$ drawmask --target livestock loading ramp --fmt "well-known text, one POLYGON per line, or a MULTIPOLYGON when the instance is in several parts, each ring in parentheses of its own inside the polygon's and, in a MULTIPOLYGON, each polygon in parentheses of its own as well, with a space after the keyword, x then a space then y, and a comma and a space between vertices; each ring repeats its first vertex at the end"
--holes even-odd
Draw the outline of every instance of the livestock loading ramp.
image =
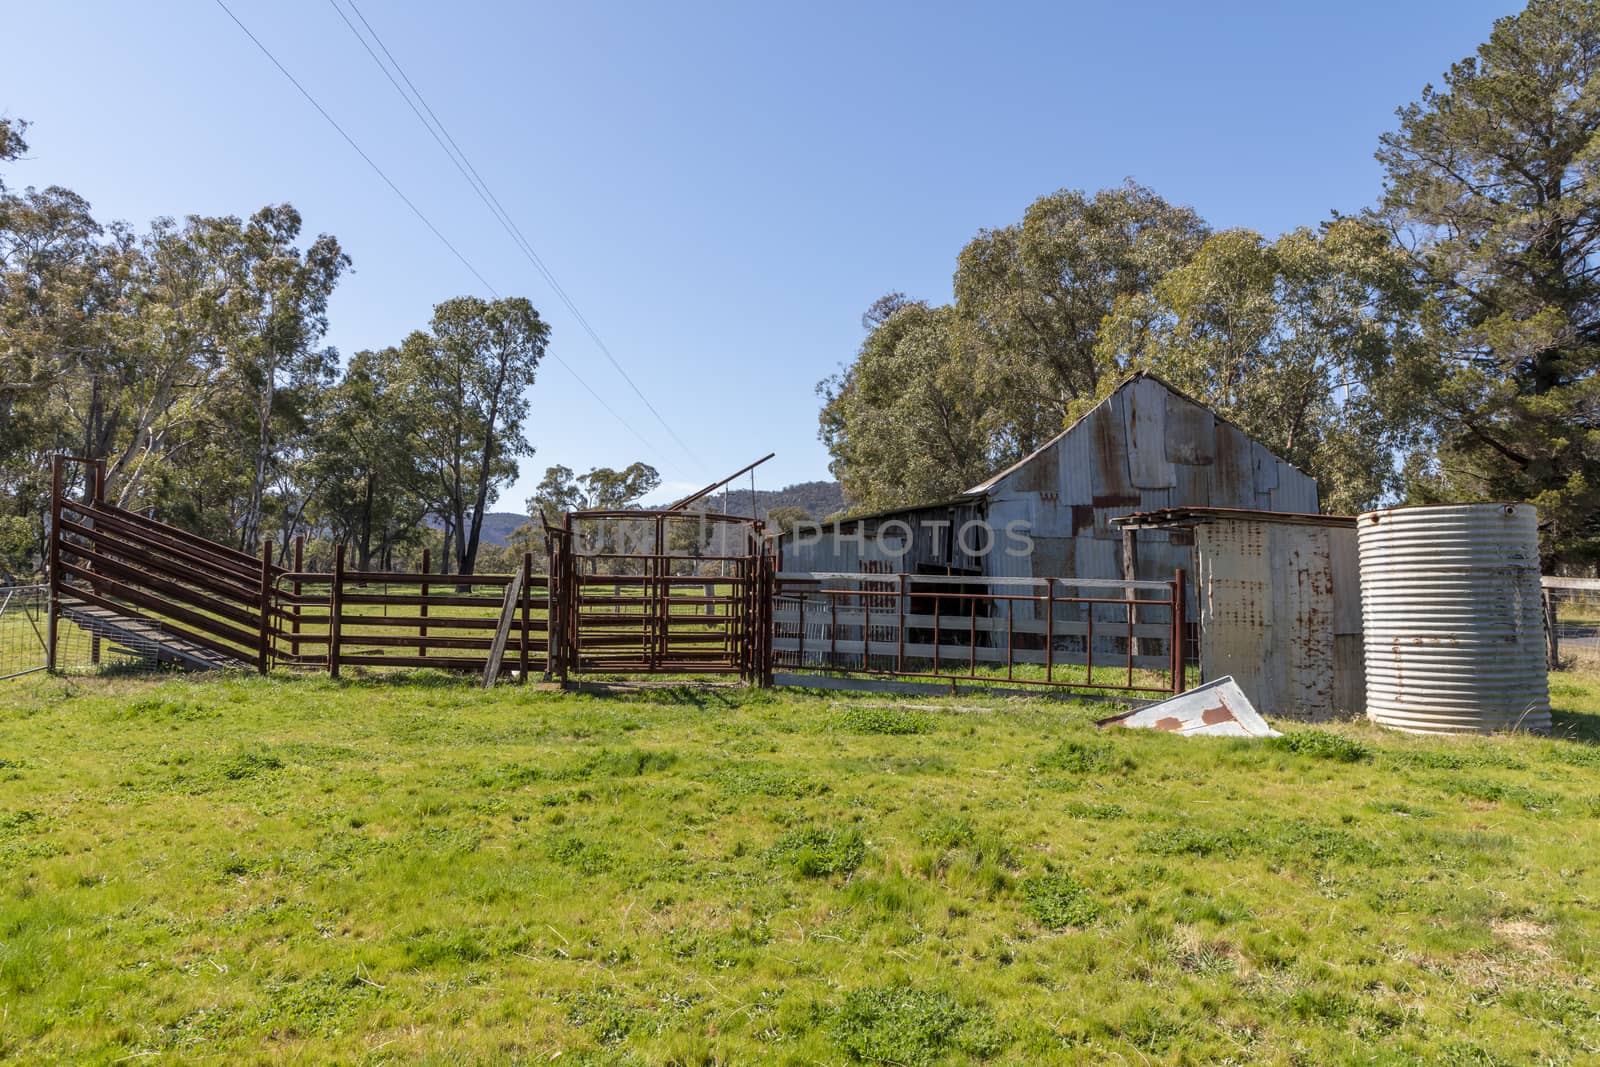
POLYGON ((159 622, 125 610, 116 611, 63 595, 57 603, 59 614, 96 638, 109 642, 113 651, 145 661, 197 671, 246 669, 249 665, 239 659, 218 653, 169 630, 159 622))
POLYGON ((91 662, 97 663, 104 644, 120 656, 194 670, 266 669, 270 626, 279 613, 266 594, 280 568, 271 564, 269 543, 258 558, 106 501, 104 465, 98 461, 77 461, 90 469, 83 500, 64 492, 63 466, 73 459, 57 455, 52 464, 52 493, 48 550, 49 611, 46 647, 48 668, 57 669, 61 620, 88 633, 92 643, 91 662))

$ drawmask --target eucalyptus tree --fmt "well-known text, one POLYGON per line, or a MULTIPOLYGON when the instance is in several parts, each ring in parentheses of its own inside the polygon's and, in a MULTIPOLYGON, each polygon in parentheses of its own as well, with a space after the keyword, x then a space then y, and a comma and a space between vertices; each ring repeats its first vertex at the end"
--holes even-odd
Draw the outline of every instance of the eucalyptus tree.
POLYGON ((306 518, 292 512, 286 535, 311 524, 327 531, 334 539, 354 546, 354 567, 367 570, 375 563, 387 570, 397 546, 407 543, 423 526, 428 506, 419 493, 421 475, 413 450, 413 432, 394 381, 398 353, 393 348, 377 352, 363 351, 352 357, 339 382, 318 396, 306 460, 300 469, 298 498, 306 504, 306 518))
POLYGON ((954 308, 906 301, 881 318, 864 340, 854 363, 818 387, 823 400, 820 435, 832 457, 830 467, 854 505, 869 510, 947 497, 981 480, 1021 446, 1017 436, 992 427, 993 411, 981 386, 977 346, 954 308))
POLYGON ((474 573, 485 511, 503 486, 516 478, 519 458, 534 452, 523 431, 530 409, 528 394, 548 344, 549 327, 527 299, 517 297, 488 301, 475 297, 458 297, 435 306, 429 330, 413 333, 397 348, 394 381, 409 426, 421 474, 421 491, 436 516, 445 524, 446 554, 453 554, 458 574, 474 573))
POLYGON ((1096 396, 1110 368, 1098 345, 1100 326, 1121 298, 1149 291, 1166 273, 1188 261, 1210 229, 1193 209, 1168 202, 1149 188, 1130 182, 1092 194, 1067 189, 1038 198, 1028 207, 1019 223, 982 231, 960 252, 954 282, 956 308, 973 344, 975 385, 983 391, 991 431, 1007 440, 1007 451, 1025 455, 1059 432, 1085 399, 1096 396))

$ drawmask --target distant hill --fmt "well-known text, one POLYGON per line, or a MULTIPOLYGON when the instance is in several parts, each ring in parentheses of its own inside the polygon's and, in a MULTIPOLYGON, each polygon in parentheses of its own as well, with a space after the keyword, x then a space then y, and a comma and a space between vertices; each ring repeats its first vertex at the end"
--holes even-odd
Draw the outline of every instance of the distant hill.
POLYGON ((503 545, 508 543, 511 533, 519 526, 529 521, 529 515, 509 512, 491 512, 485 514, 481 538, 482 544, 503 545))
MULTIPOLYGON (((776 490, 756 490, 757 517, 764 519, 771 510, 782 507, 801 507, 814 519, 821 520, 845 508, 845 501, 841 486, 835 481, 818 480, 798 483, 776 490)), ((737 515, 751 515, 751 494, 748 488, 740 490, 731 490, 727 495, 727 513, 737 515)), ((723 511, 724 496, 720 492, 702 502, 708 510, 723 511)))
MULTIPOLYGON (((818 480, 794 484, 777 490, 756 490, 757 517, 765 518, 771 510, 782 507, 801 507, 814 519, 821 520, 843 509, 845 504, 842 488, 836 481, 818 480)), ((525 514, 509 512, 491 512, 486 514, 481 539, 486 545, 505 545, 513 531, 529 519, 525 514)), ((749 488, 727 493, 727 513, 734 515, 751 515, 751 496, 749 488)), ((708 510, 722 512, 724 495, 719 492, 702 502, 708 510)))

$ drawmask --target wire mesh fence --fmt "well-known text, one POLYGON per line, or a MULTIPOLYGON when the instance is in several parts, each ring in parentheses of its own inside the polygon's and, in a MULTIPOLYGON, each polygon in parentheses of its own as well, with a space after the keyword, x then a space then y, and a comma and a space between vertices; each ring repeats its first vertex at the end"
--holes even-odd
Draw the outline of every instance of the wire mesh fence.
POLYGON ((1569 659, 1600 660, 1600 579, 1546 576, 1543 581, 1548 629, 1553 640, 1552 659, 1565 661, 1569 659))
POLYGON ((0 679, 14 677, 44 669, 46 665, 47 589, 43 584, 0 587, 0 679))
MULTIPOLYGON (((0 681, 45 670, 48 664, 48 587, 43 584, 0 586, 0 681)), ((113 632, 88 619, 80 621, 63 614, 58 621, 56 639, 56 667, 62 673, 152 673, 163 669, 154 649, 132 647, 113 632)))

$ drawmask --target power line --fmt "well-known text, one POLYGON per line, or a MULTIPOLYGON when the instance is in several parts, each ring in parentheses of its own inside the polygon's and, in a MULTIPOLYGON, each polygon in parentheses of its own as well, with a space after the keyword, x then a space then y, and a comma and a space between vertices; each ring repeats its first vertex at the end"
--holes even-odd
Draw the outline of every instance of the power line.
MULTIPOLYGON (((395 183, 276 57, 233 12, 223 0, 214 0, 218 5, 262 53, 384 182, 392 191, 487 290, 498 299, 501 294, 395 183)), ((604 410, 620 423, 653 453, 659 450, 619 414, 558 354, 547 349, 546 353, 573 376, 604 410)))
POLYGON ((456 141, 354 1, 348 0, 349 6, 405 85, 401 85, 335 0, 328 1, 401 97, 494 217, 611 364, 670 437, 696 464, 703 467, 704 463, 676 432, 623 367, 592 325, 579 309, 456 141))

